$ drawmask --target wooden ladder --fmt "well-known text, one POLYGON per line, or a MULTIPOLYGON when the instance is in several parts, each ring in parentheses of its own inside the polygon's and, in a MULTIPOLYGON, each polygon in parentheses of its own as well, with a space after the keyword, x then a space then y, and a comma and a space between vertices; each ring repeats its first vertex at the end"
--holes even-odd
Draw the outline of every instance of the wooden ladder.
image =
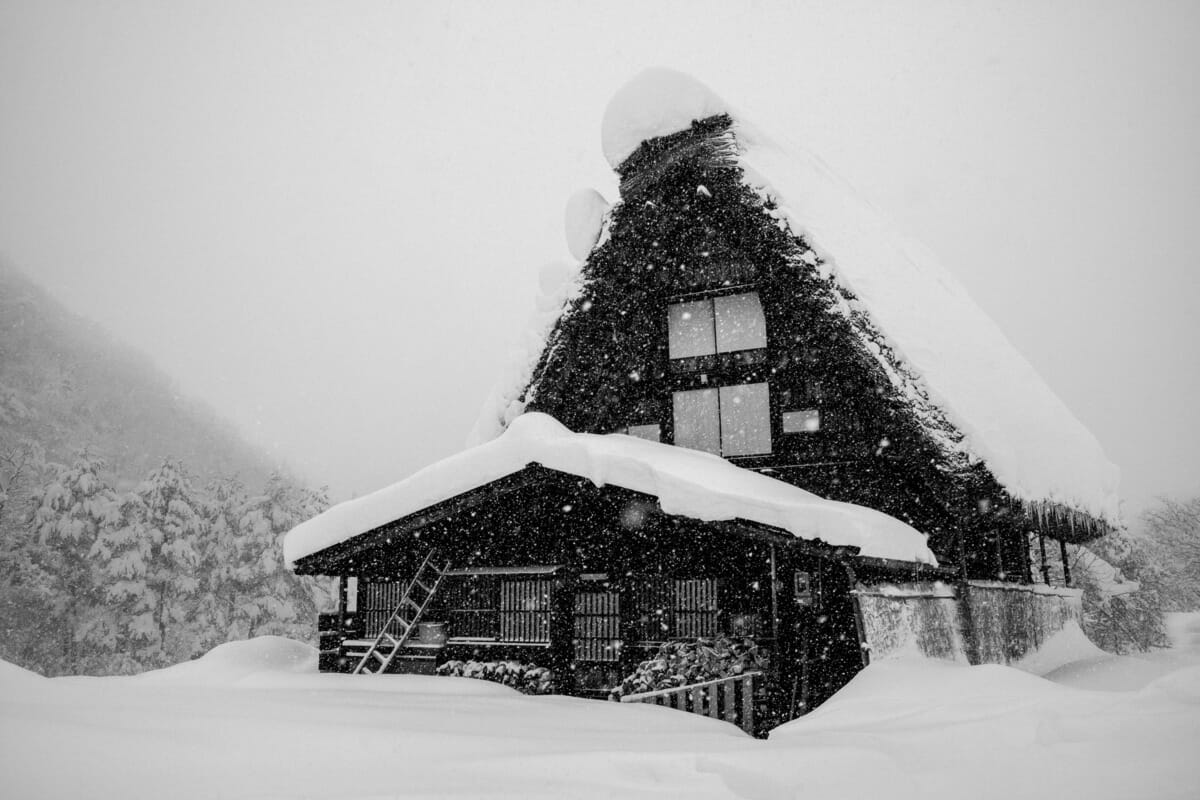
POLYGON ((395 610, 382 626, 380 632, 353 670, 353 674, 381 674, 385 672, 393 660, 413 634, 421 618, 439 587, 449 563, 438 569, 433 563, 437 550, 430 550, 403 594, 395 610), (389 631, 394 621, 400 628, 399 636, 392 635, 389 631))

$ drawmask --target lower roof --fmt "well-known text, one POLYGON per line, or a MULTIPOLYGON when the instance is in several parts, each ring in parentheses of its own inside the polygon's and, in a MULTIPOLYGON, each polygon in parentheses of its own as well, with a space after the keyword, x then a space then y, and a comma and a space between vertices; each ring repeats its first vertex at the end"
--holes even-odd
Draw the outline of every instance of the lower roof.
POLYGON ((785 531, 800 539, 856 549, 864 556, 937 565, 924 535, 900 520, 873 509, 825 499, 787 483, 740 468, 715 455, 618 434, 574 434, 547 414, 529 413, 519 416, 499 438, 439 461, 404 480, 366 496, 339 504, 295 528, 284 538, 284 556, 290 568, 303 558, 336 546, 515 473, 532 464, 587 479, 597 486, 613 485, 655 497, 664 513, 701 520, 748 520, 785 531))

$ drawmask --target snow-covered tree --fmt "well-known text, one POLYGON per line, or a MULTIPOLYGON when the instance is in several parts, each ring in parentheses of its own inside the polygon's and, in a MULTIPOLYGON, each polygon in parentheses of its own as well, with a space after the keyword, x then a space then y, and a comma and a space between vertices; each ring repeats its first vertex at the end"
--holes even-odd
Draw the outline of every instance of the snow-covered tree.
POLYGON ((54 466, 51 480, 35 494, 36 505, 32 521, 37 543, 33 557, 50 583, 46 588, 53 597, 52 618, 44 621, 47 626, 53 626, 60 641, 55 665, 44 665, 49 671, 70 674, 102 670, 106 655, 113 647, 113 619, 102 600, 98 585, 98 577, 91 551, 101 535, 116 522, 117 500, 115 492, 103 476, 104 462, 84 448, 69 467, 54 466))
POLYGON ((1090 639, 1103 649, 1116 653, 1150 649, 1167 644, 1163 618, 1163 599, 1161 590, 1164 572, 1157 553, 1144 539, 1121 527, 1084 546, 1071 546, 1072 574, 1076 582, 1083 590, 1084 629, 1090 639), (1129 591, 1129 586, 1136 586, 1136 590, 1129 591))
POLYGON ((201 556, 207 525, 187 471, 178 463, 168 459, 120 503, 119 522, 97 541, 95 552, 105 577, 107 595, 121 613, 121 635, 127 646, 126 652, 142 667, 157 666, 187 660, 202 652, 204 639, 199 622, 199 601, 201 556))
POLYGON ((313 587, 299 580, 283 563, 282 538, 291 528, 318 512, 325 503, 323 495, 298 488, 276 473, 270 477, 262 493, 245 500, 237 523, 237 535, 234 541, 218 545, 229 562, 217 565, 217 573, 226 576, 227 586, 220 594, 235 598, 233 620, 240 635, 247 637, 266 634, 274 634, 303 638, 310 635, 318 606, 313 587))
POLYGON ((1200 496, 1184 501, 1162 498, 1144 514, 1142 520, 1144 533, 1157 553, 1158 561, 1163 571, 1162 589, 1165 608, 1174 611, 1188 611, 1200 609, 1200 496))
POLYGON ((44 565, 46 548, 40 544, 34 530, 34 499, 38 496, 45 473, 53 471, 44 463, 42 448, 33 442, 0 429, 0 659, 45 673, 61 667, 58 650, 63 637, 55 611, 59 604, 56 582, 44 565))

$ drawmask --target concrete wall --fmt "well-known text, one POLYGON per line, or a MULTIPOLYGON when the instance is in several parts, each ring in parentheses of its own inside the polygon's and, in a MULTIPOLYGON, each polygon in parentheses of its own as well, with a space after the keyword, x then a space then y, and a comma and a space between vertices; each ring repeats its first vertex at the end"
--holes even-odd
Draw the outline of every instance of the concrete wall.
POLYGON ((1012 663, 1035 649, 1070 620, 1078 620, 1081 615, 1081 591, 1073 589, 974 581, 964 586, 938 582, 870 585, 859 584, 854 592, 863 623, 863 633, 872 661, 900 654, 915 654, 967 663, 1012 663))

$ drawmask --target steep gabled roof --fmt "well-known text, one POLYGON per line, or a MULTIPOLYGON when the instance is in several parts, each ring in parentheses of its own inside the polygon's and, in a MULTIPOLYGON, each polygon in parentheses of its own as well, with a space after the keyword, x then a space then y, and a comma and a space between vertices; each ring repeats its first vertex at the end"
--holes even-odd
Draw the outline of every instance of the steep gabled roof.
MULTIPOLYGON (((625 179, 648 145, 716 116, 731 120, 729 145, 746 185, 770 201, 777 224, 786 232, 803 239, 820 258, 815 266, 831 279, 842 300, 840 309, 932 437, 948 455, 968 465, 982 461, 1008 493, 1031 509, 1082 512, 1088 520, 1118 525, 1117 471, 1098 443, 929 250, 897 230, 814 155, 797 146, 784 147, 772 141, 701 83, 674 71, 657 68, 641 74, 615 94, 603 118, 604 154, 625 179)), ((543 314, 529 340, 530 351, 489 401, 472 436, 478 442, 497 434, 522 408, 522 396, 557 314, 543 314)))
POLYGON ((655 497, 664 513, 701 520, 746 520, 786 531, 801 539, 858 548, 862 556, 938 565, 923 535, 898 519, 862 506, 826 500, 794 486, 732 465, 718 456, 617 434, 574 434, 546 414, 528 413, 515 420, 499 438, 439 461, 404 480, 366 496, 337 505, 289 532, 284 541, 284 556, 290 567, 301 559, 537 464, 552 470, 585 478, 597 486, 612 485, 655 497))

